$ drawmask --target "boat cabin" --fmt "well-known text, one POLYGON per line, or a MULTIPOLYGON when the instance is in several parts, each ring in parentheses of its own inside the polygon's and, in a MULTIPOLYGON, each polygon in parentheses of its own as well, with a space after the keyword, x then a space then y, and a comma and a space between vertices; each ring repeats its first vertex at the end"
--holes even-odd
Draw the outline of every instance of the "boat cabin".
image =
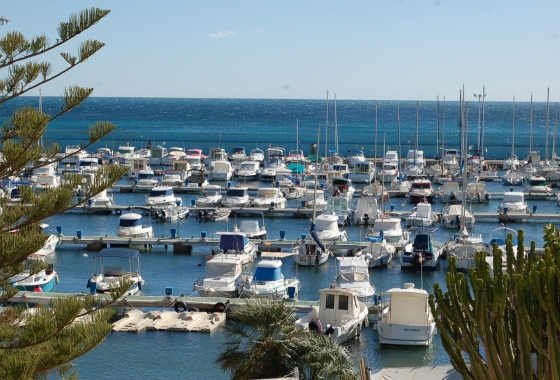
POLYGON ((248 196, 248 189, 246 188, 240 188, 234 187, 236 188, 231 188, 227 189, 226 196, 229 197, 243 197, 248 196))
POLYGON ((119 218, 119 227, 128 228, 133 227, 142 226, 142 216, 139 214, 133 213, 130 213, 122 215, 119 218))
POLYGON ((170 196, 174 195, 172 187, 160 186, 161 187, 156 187, 151 190, 149 197, 157 197, 170 196))
POLYGON ((258 285, 264 285, 264 282, 275 281, 279 281, 283 279, 283 276, 281 271, 282 261, 280 260, 265 260, 258 262, 256 268, 253 279, 253 282, 257 282, 258 285), (263 282, 263 284, 259 284, 259 282, 263 282))
POLYGON ((418 233, 414 239, 413 246, 413 250, 414 254, 421 254, 421 258, 433 258, 434 253, 433 250, 433 244, 431 235, 424 233, 418 233))
POLYGON ((360 306, 358 298, 355 293, 344 289, 328 288, 319 290, 320 296, 319 318, 323 326, 331 325, 334 326, 340 326, 343 320, 349 315, 352 317, 360 313, 360 306))
POLYGON ((224 232, 226 233, 221 233, 220 238, 220 243, 219 248, 226 253, 229 251, 238 252, 245 250, 244 249, 249 243, 248 237, 242 233, 230 233, 224 232))

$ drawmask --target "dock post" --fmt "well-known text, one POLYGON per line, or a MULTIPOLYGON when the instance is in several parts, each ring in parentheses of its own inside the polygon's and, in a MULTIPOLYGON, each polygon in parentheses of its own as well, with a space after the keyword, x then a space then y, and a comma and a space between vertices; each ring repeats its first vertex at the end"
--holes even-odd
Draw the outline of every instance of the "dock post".
POLYGON ((190 245, 183 245, 183 243, 181 242, 177 242, 173 244, 173 253, 176 254, 186 254, 190 255, 192 252, 192 246, 190 245))

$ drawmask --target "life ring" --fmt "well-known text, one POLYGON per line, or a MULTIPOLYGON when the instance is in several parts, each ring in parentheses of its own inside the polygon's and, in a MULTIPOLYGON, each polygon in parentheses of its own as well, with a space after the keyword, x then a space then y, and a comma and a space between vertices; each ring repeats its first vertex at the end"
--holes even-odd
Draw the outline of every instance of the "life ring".
POLYGON ((121 215, 122 213, 122 209, 116 209, 115 212, 116 215, 121 215))
POLYGON ((317 334, 321 334, 322 332, 322 325, 320 319, 316 318, 314 318, 309 322, 308 327, 310 331, 313 331, 317 333, 317 334))
POLYGON ((211 310, 213 312, 218 312, 222 313, 225 312, 226 308, 226 306, 224 303, 220 302, 219 302, 214 305, 213 306, 211 310))
POLYGON ((186 310, 188 312, 199 312, 199 309, 196 307, 187 307, 186 310))
POLYGON ((174 303, 174 308, 177 313, 183 312, 187 311, 187 305, 183 302, 179 302, 181 301, 174 303))

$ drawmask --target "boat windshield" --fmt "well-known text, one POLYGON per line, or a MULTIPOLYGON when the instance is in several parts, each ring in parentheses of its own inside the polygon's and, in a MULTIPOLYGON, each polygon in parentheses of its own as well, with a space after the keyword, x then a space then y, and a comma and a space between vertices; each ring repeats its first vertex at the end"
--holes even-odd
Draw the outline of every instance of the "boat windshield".
POLYGON ((120 219, 119 226, 122 227, 130 227, 141 226, 142 224, 142 223, 141 219, 120 219))
POLYGON ((241 273, 241 266, 236 263, 227 263, 216 261, 211 260, 207 262, 206 267, 205 277, 211 278, 220 277, 235 277, 241 273))
POLYGON ((543 177, 541 180, 541 178, 539 179, 531 179, 529 182, 531 187, 532 186, 547 186, 546 181, 543 177))
POLYGON ((240 170, 255 170, 258 164, 259 163, 244 163, 240 165, 240 170))
POLYGON ((245 149, 242 147, 234 147, 233 150, 233 154, 245 154, 245 149))
POLYGON ((274 281, 281 280, 282 276, 281 273, 281 269, 280 267, 276 268, 266 267, 257 267, 254 276, 254 280, 259 281, 274 281))
POLYGON ((154 178, 154 174, 152 173, 138 173, 138 179, 152 179, 154 178))
POLYGON ((150 197, 155 197, 171 195, 173 194, 173 190, 171 189, 162 189, 164 190, 156 189, 152 189, 150 193, 150 197))
POLYGON ((243 197, 247 195, 247 190, 245 189, 230 188, 227 192, 227 196, 232 197, 243 197))

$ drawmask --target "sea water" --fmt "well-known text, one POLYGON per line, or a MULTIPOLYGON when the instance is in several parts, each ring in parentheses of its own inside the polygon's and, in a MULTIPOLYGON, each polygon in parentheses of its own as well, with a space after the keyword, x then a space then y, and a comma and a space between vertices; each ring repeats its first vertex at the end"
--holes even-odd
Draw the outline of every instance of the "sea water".
MULTIPOLYGON (((85 129, 96 120, 109 120, 118 125, 120 131, 134 133, 149 139, 167 133, 185 133, 186 138, 196 132, 215 133, 234 131, 247 134, 256 133, 266 136, 284 129, 294 133, 294 121, 298 117, 301 130, 314 134, 318 123, 325 123, 325 100, 201 99, 91 98, 80 107, 50 124, 49 129, 60 132, 61 136, 74 129, 85 129)), ((105 341, 92 351, 75 361, 81 379, 141 378, 193 379, 203 378, 224 379, 228 377, 214 361, 228 338, 224 329, 220 328, 211 334, 172 332, 110 333, 105 341)), ((191 255, 176 255, 161 246, 148 250, 141 249, 141 272, 146 282, 143 294, 163 297, 166 286, 174 286, 174 295, 191 294, 195 278, 203 276, 210 248, 196 248, 191 255)), ((345 344, 356 362, 366 356, 372 368, 449 364, 449 358, 442 346, 440 336, 436 336, 431 347, 381 347, 371 326, 362 330, 362 336, 345 344)), ((63 245, 48 259, 54 262, 60 279, 56 292, 87 292, 86 285, 92 270, 94 252, 86 251, 84 247, 63 245)), ((379 292, 410 282, 431 292, 435 281, 445 290, 446 261, 438 270, 430 272, 401 271, 397 260, 386 268, 370 270, 371 280, 379 292)), ((63 234, 73 236, 80 229, 84 235, 115 235, 119 216, 66 213, 46 219, 51 233, 60 225, 63 234)), ((326 264, 318 267, 296 267, 294 259, 283 259, 282 271, 286 277, 297 276, 303 285, 300 299, 317 301, 319 289, 330 286, 336 273, 335 258, 330 258, 326 264)), ((373 134, 376 101, 338 101, 339 133, 373 134)), ((211 237, 214 232, 232 230, 235 218, 219 222, 199 222, 193 216, 176 223, 157 223, 144 216, 145 223, 152 224, 155 236, 170 236, 171 228, 178 228, 181 237, 199 237, 203 230, 211 237)), ((395 133, 397 104, 400 109, 403 132, 414 133, 416 102, 378 101, 379 133, 395 133)), ((486 144, 508 135, 511 128, 511 103, 487 102, 485 114, 486 144)), ((310 219, 266 218, 265 223, 270 239, 278 239, 284 230, 288 240, 296 239, 309 230, 310 219)), ((438 114, 442 117, 442 102, 438 113, 436 102, 420 102, 421 127, 434 130, 438 114)), ((543 245, 542 234, 544 222, 510 223, 511 229, 525 229, 526 243, 534 239, 539 247, 543 245)), ((516 130, 527 137, 529 129, 529 104, 516 104, 516 130)), ((448 132, 458 134, 458 103, 447 102, 445 124, 448 132)), ((534 134, 543 141, 546 105, 538 102, 534 107, 534 134)), ((36 107, 38 98, 22 97, 0 107, 0 118, 6 119, 16 106, 26 104, 36 107)), ((115 203, 123 205, 144 205, 146 193, 127 194, 114 193, 115 203)), ((497 220, 477 221, 471 233, 480 233, 486 241, 491 231, 499 226, 497 220)), ((529 208, 536 204, 540 213, 557 213, 556 201, 529 201, 529 208)), ((364 239, 367 229, 362 226, 348 226, 347 231, 350 242, 364 239)), ((449 240, 456 232, 437 225, 434 239, 441 242, 449 240)), ((391 198, 385 208, 392 204, 396 210, 408 210, 412 208, 405 198, 391 198)), ((472 204, 472 211, 496 211, 499 199, 486 204, 472 204)), ((57 98, 44 98, 44 112, 55 113, 59 106, 57 98)), ((499 182, 487 183, 487 191, 503 192, 509 189, 499 182)), ((182 194, 183 203, 188 206, 195 196, 182 194)), ((478 115, 471 106, 469 114, 472 124, 478 115)), ((441 211, 444 205, 437 203, 432 206, 435 211, 441 211)), ((298 206, 299 202, 293 200, 288 207, 298 206)), ((245 269, 250 273, 254 267, 252 263, 245 269)))

